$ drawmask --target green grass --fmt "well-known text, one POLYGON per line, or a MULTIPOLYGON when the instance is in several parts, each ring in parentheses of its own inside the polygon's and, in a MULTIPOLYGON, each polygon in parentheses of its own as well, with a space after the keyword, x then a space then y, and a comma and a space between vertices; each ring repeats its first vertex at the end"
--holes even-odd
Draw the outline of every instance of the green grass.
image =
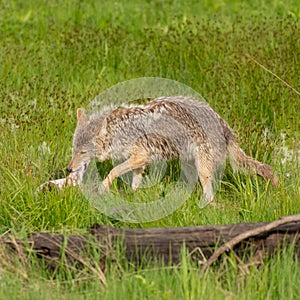
MULTIPOLYGON (((0 8, 0 215, 0 234, 9 232, 20 238, 33 231, 68 232, 81 232, 96 222, 118 227, 181 226, 246 222, 270 221, 284 215, 300 213, 299 167, 300 161, 299 130, 300 108, 299 85, 300 43, 299 39, 300 15, 298 1, 191 1, 187 4, 183 1, 39 1, 0 1, 0 8), (72 137, 76 124, 76 107, 86 107, 93 98, 118 82, 144 76, 169 78, 184 83, 200 93, 215 110, 234 128, 243 149, 249 154, 273 166, 279 175, 279 186, 274 189, 259 178, 251 178, 247 175, 234 174, 227 168, 216 200, 224 209, 209 207, 200 210, 197 205, 202 192, 200 184, 187 202, 173 214, 163 219, 143 224, 129 224, 107 217, 92 207, 79 190, 70 188, 60 192, 54 191, 43 195, 36 193, 36 188, 47 180, 61 177, 71 156, 72 137), (262 65, 273 73, 267 72, 262 65)), ((0 263, 0 299, 102 298, 155 299, 299 299, 299 266, 287 248, 258 268, 253 266, 244 274, 232 258, 228 258, 223 265, 211 268, 204 279, 200 279, 197 267, 183 257, 181 266, 174 268, 153 264, 142 270, 130 268, 120 262, 119 268, 112 266, 106 273, 108 288, 101 285, 97 276, 88 268, 81 273, 61 269, 54 278, 33 260, 14 267, 0 263)), ((160 193, 164 186, 153 188, 152 193, 160 193)), ((107 172, 109 164, 103 164, 102 173, 107 172)), ((147 197, 146 191, 137 191, 142 196, 147 197)), ((129 198, 135 196, 128 190, 129 198)))

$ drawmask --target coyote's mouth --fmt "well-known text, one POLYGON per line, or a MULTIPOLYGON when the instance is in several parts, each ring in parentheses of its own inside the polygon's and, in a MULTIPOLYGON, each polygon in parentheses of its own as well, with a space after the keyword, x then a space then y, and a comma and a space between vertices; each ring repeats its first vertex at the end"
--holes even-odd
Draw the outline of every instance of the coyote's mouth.
POLYGON ((70 170, 68 169, 67 169, 69 173, 70 176, 72 173, 72 176, 76 174, 83 174, 86 170, 88 166, 88 163, 84 163, 84 164, 80 166, 75 169, 70 170))
POLYGON ((82 165, 75 169, 70 172, 71 173, 84 173, 86 171, 88 164, 89 163, 86 163, 82 165))

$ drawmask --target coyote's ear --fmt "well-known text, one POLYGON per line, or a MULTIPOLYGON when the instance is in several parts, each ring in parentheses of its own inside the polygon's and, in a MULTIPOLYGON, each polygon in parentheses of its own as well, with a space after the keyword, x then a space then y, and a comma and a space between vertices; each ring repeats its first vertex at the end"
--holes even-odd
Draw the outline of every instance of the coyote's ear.
POLYGON ((78 108, 77 111, 77 122, 78 124, 82 124, 86 122, 87 121, 87 117, 82 108, 78 108))

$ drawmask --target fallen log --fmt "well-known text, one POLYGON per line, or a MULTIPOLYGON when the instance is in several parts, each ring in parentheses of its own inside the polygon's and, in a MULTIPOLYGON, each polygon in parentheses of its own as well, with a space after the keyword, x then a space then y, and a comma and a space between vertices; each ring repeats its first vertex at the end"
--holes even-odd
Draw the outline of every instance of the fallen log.
POLYGON ((35 232, 29 235, 27 241, 13 239, 6 236, 0 237, 0 244, 8 246, 11 252, 24 253, 26 247, 35 253, 37 257, 48 261, 49 265, 54 264, 64 256, 67 262, 84 264, 84 259, 89 257, 91 247, 96 247, 100 254, 100 266, 104 269, 104 262, 107 257, 112 257, 117 248, 123 247, 125 256, 130 261, 139 263, 145 259, 159 259, 176 264, 180 261, 182 247, 184 244, 192 258, 205 265, 206 261, 214 254, 216 248, 234 240, 233 244, 227 248, 223 246, 224 250, 233 250, 236 254, 244 257, 245 253, 254 254, 259 250, 269 255, 281 246, 293 243, 295 256, 300 260, 300 215, 286 217, 287 221, 283 218, 273 222, 255 223, 244 223, 224 225, 195 226, 191 227, 130 229, 116 228, 95 224, 85 235, 70 235, 54 234, 43 232, 35 232), (242 235, 246 236, 239 241, 237 237, 242 235), (253 234, 249 234, 252 230, 253 234))

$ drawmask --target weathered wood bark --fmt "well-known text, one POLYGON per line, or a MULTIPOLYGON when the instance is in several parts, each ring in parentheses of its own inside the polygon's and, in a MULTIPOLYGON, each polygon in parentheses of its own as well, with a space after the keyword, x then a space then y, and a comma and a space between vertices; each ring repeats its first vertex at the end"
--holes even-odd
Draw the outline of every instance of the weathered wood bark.
MULTIPOLYGON (((212 255, 216 247, 221 245, 239 234, 267 224, 268 223, 239 223, 241 224, 210 226, 205 226, 166 228, 130 229, 117 229, 104 226, 94 225, 91 231, 98 241, 110 241, 105 243, 112 247, 116 240, 120 240, 125 244, 126 258, 138 260, 144 256, 162 258, 166 261, 170 260, 176 264, 179 260, 183 243, 189 251, 194 252, 194 256, 199 256, 199 260, 204 258, 198 255, 200 251, 193 251, 198 248, 206 259, 212 255)), ((300 259, 300 222, 280 226, 274 230, 262 234, 254 238, 248 239, 244 241, 234 249, 238 253, 243 253, 246 248, 252 252, 263 249, 271 253, 280 245, 286 244, 295 243, 295 252, 300 259)))
MULTIPOLYGON (((28 244, 32 250, 36 252, 37 257, 46 259, 51 264, 60 259, 63 254, 67 261, 81 263, 83 258, 88 256, 91 247, 100 251, 103 260, 115 252, 116 247, 123 245, 126 258, 139 263, 143 258, 148 258, 161 259, 175 263, 179 261, 183 243, 189 251, 193 252, 192 257, 202 261, 208 259, 213 253, 216 247, 221 245, 230 240, 239 234, 259 227, 269 223, 241 223, 229 225, 164 228, 130 229, 119 229, 95 224, 86 235, 68 235, 54 234, 39 232, 32 233, 28 238, 28 244)), ((264 250, 264 253, 270 254, 280 245, 294 243, 295 255, 300 259, 300 222, 293 222, 293 223, 282 225, 270 231, 262 233, 257 236, 247 239, 235 246, 233 250, 238 254, 244 255, 250 250, 252 254, 259 250, 264 250)), ((2 236, 0 243, 9 246, 10 250, 18 251, 25 246, 25 242, 18 240, 10 240, 2 236)))

